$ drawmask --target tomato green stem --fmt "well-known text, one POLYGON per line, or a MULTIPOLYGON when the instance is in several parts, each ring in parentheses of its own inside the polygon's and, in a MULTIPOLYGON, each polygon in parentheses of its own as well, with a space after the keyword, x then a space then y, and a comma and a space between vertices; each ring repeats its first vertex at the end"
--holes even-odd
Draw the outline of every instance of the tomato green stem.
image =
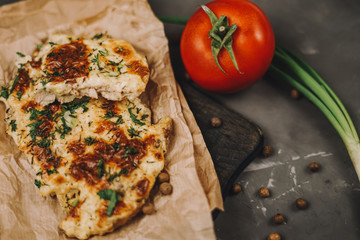
POLYGON ((205 11, 209 18, 213 27, 209 32, 209 37, 212 39, 211 44, 211 49, 213 57, 217 65, 222 72, 226 74, 219 63, 218 59, 218 55, 220 51, 224 48, 228 52, 231 59, 236 69, 240 73, 234 53, 232 47, 233 40, 232 37, 233 33, 238 29, 236 24, 229 26, 228 18, 223 15, 218 18, 216 16, 207 6, 201 5, 202 9, 205 11))

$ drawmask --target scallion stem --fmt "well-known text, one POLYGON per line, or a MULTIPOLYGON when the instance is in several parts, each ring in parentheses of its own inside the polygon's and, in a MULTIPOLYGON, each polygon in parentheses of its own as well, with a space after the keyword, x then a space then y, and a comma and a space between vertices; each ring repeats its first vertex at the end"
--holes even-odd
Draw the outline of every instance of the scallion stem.
POLYGON ((267 73, 268 76, 285 81, 294 87, 318 107, 328 119, 343 140, 353 164, 360 181, 360 145, 359 138, 353 123, 347 111, 341 101, 326 83, 316 72, 316 71, 301 59, 289 51, 278 46, 275 51, 274 58, 272 63, 267 73))

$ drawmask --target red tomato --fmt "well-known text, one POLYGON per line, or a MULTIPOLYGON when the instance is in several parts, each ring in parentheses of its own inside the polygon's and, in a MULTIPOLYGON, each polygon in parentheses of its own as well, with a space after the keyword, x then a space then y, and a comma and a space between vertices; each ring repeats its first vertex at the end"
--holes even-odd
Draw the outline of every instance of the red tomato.
POLYGON ((216 0, 205 5, 219 18, 222 14, 228 17, 229 25, 236 24, 237 28, 232 36, 232 48, 235 56, 239 71, 235 67, 228 52, 224 48, 220 50, 217 59, 224 72, 218 67, 212 54, 211 45, 212 39, 209 38, 209 31, 213 28, 209 17, 205 11, 201 8, 193 14, 187 23, 182 34, 180 46, 182 59, 186 69, 190 76, 198 85, 207 90, 220 93, 232 93, 246 88, 252 85, 256 82, 263 76, 270 65, 274 53, 275 43, 274 34, 270 23, 263 11, 252 2, 245 0, 216 0))

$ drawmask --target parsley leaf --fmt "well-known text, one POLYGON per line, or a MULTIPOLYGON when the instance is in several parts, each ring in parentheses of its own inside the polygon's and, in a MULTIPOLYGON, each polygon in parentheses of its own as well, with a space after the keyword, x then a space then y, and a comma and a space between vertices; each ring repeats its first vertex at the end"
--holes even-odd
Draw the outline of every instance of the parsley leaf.
POLYGON ((76 200, 74 200, 71 204, 72 207, 76 207, 78 205, 79 201, 77 198, 76 200))
POLYGON ((6 98, 4 99, 8 99, 9 95, 9 89, 3 86, 1 88, 1 94, 0 92, 1 97, 6 98))
POLYGON ((35 179, 34 183, 39 189, 42 185, 42 182, 39 180, 35 179))
POLYGON ((88 108, 86 105, 89 103, 90 99, 91 98, 83 97, 85 98, 77 99, 73 100, 73 101, 62 105, 62 109, 65 111, 70 111, 71 114, 74 114, 76 110, 77 109, 81 107, 83 108, 83 112, 85 112, 89 109, 88 108))
POLYGON ((134 147, 129 147, 131 148, 126 148, 125 150, 125 154, 121 157, 124 158, 129 157, 131 155, 137 154, 140 152, 134 147))
POLYGON ((20 100, 21 98, 23 93, 21 92, 23 91, 18 91, 17 93, 17 97, 20 102, 20 100))
POLYGON ((10 123, 12 133, 14 131, 16 131, 17 127, 16 120, 11 120, 10 123))
POLYGON ((129 113, 131 118, 134 123, 141 126, 145 125, 145 123, 140 121, 141 120, 137 119, 136 115, 133 113, 132 112, 132 108, 128 108, 129 113))
POLYGON ((100 33, 96 34, 91 38, 92 40, 99 39, 102 37, 103 37, 103 33, 100 33))
POLYGON ((10 89, 10 95, 12 93, 15 87, 18 82, 20 77, 19 76, 18 74, 15 78, 11 88, 10 89))
POLYGON ((85 143, 85 144, 89 145, 89 146, 96 142, 96 139, 91 137, 87 137, 84 139, 85 143))
POLYGON ((107 180, 109 181, 107 182, 112 182, 115 178, 121 176, 123 174, 127 175, 129 173, 129 169, 128 168, 124 168, 122 169, 117 173, 110 175, 110 176, 107 180))
POLYGON ((129 128, 131 129, 127 129, 128 133, 129 133, 131 138, 135 137, 139 138, 139 133, 141 132, 136 130, 132 127, 129 128))
POLYGON ((99 54, 98 54, 94 57, 96 58, 91 59, 91 62, 96 63, 99 70, 102 70, 101 66, 100 68, 99 54))
POLYGON ((101 160, 98 162, 97 169, 97 175, 99 179, 104 175, 105 171, 104 161, 103 159, 99 159, 101 160))
POLYGON ((20 52, 16 52, 17 55, 21 57, 25 57, 25 55, 24 54, 20 52))
POLYGON ((148 114, 144 114, 143 116, 142 114, 141 120, 143 120, 147 118, 148 117, 150 116, 148 114))
POLYGON ((107 216, 111 216, 118 200, 120 197, 120 196, 116 191, 109 189, 103 189, 105 190, 101 190, 96 194, 102 199, 106 200, 110 200, 110 202, 107 208, 107 216))
POLYGON ((47 169, 46 170, 48 175, 55 174, 53 173, 58 173, 57 169, 55 168, 51 170, 47 169))
POLYGON ((56 127, 55 131, 59 133, 60 135, 61 133, 61 139, 64 139, 66 134, 68 134, 71 130, 71 129, 66 123, 66 121, 64 117, 61 117, 62 125, 62 127, 56 127))

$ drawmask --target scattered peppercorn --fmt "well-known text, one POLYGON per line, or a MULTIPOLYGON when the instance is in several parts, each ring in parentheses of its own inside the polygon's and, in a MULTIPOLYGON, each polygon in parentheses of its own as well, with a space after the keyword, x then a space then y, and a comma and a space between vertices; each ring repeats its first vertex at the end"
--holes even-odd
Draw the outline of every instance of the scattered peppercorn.
POLYGON ((273 151, 271 146, 267 145, 266 144, 263 148, 262 153, 263 157, 267 157, 271 156, 273 151))
POLYGON ((242 190, 242 188, 240 184, 235 183, 233 186, 233 190, 232 188, 233 193, 236 193, 234 194, 241 192, 242 190))
POLYGON ((300 92, 296 89, 292 89, 291 92, 291 98, 294 99, 299 99, 301 96, 300 92))
POLYGON ((268 235, 267 240, 281 240, 281 236, 277 233, 272 233, 268 235))
POLYGON ((158 181, 161 183, 165 182, 169 182, 170 178, 169 174, 165 172, 161 172, 158 176, 158 181))
POLYGON ((316 172, 319 171, 320 165, 316 162, 311 162, 308 166, 308 167, 312 172, 316 172))
POLYGON ((167 182, 162 182, 164 183, 161 183, 159 188, 161 193, 164 195, 168 195, 172 193, 172 186, 171 184, 167 182))
POLYGON ((222 124, 222 123, 221 119, 217 117, 213 117, 212 119, 211 117, 211 125, 212 127, 217 128, 221 126, 222 124))
POLYGON ((296 198, 296 207, 299 209, 303 209, 307 208, 308 204, 306 200, 302 198, 298 198, 297 200, 296 198))
POLYGON ((265 198, 269 197, 270 196, 270 192, 268 188, 264 187, 262 187, 259 189, 259 193, 260 197, 265 198))
POLYGON ((143 213, 149 215, 154 213, 155 212, 155 208, 153 204, 151 203, 147 203, 143 205, 142 210, 143 213))
POLYGON ((284 215, 283 215, 279 213, 275 214, 277 215, 274 215, 273 219, 276 224, 281 224, 285 222, 285 218, 284 215))

